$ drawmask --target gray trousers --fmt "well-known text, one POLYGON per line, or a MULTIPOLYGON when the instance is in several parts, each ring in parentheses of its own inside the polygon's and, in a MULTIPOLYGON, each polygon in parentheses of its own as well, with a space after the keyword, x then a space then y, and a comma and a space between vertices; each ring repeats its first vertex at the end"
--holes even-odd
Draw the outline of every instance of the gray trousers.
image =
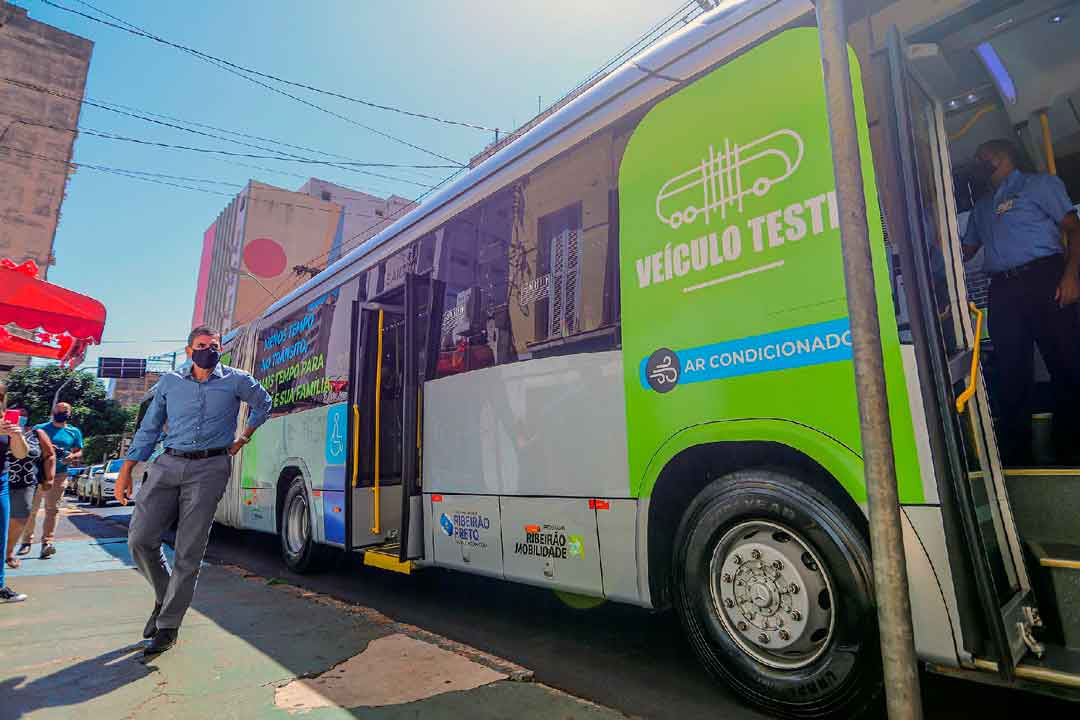
POLYGON ((150 466, 147 479, 140 490, 129 529, 128 543, 135 565, 153 586, 157 603, 162 606, 156 623, 159 629, 178 629, 192 600, 217 506, 225 490, 231 471, 231 457, 227 454, 209 458, 193 460, 162 454, 150 466), (176 524, 174 567, 170 568, 162 549, 162 537, 175 520, 176 524))

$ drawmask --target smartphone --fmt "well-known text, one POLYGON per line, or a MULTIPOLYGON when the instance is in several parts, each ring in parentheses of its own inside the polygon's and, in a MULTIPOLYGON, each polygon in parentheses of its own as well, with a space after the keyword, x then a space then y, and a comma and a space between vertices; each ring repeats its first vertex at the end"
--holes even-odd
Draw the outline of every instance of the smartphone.
POLYGON ((5 411, 3 417, 4 421, 8 422, 15 425, 20 425, 21 413, 17 410, 10 409, 5 411))

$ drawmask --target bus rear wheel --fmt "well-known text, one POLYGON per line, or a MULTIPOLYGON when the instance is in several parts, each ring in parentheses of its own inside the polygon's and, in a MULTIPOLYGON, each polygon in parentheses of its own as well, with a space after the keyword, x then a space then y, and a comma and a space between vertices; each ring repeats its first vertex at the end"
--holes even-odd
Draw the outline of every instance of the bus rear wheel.
POLYGON ((698 495, 684 514, 675 544, 673 585, 676 607, 696 653, 710 672, 727 683, 742 697, 772 713, 792 718, 855 717, 875 703, 882 689, 869 544, 853 518, 810 485, 788 475, 770 470, 739 471, 714 481, 698 495))
POLYGON ((298 476, 292 479, 284 501, 279 527, 280 544, 283 560, 291 571, 301 573, 313 571, 317 566, 321 556, 320 549, 313 538, 311 523, 311 509, 303 476, 298 476))

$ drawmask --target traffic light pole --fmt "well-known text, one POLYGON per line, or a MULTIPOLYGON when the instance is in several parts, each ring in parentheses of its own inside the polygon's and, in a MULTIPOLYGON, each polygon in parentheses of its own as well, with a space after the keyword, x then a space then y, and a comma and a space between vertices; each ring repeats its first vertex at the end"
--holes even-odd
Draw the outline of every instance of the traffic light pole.
POLYGON ((860 420, 860 431, 868 501, 875 591, 888 715, 891 720, 917 720, 922 717, 920 686, 916 660, 901 519, 872 262, 864 187, 848 51, 844 0, 816 0, 816 4, 839 215, 844 271, 853 348, 854 370, 860 420))

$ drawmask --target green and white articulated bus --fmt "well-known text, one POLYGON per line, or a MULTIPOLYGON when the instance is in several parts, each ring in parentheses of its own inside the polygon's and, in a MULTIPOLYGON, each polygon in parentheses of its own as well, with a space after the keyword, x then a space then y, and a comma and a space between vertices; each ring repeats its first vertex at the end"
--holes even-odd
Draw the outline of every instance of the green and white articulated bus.
MULTIPOLYGON (((806 0, 729 1, 629 62, 229 336, 230 363, 254 373, 274 396, 273 416, 241 454, 217 520, 278 535, 289 567, 306 570, 328 545, 362 555, 365 563, 403 572, 442 567, 678 613, 701 662, 751 702, 788 716, 853 715, 873 702, 881 684, 864 481, 829 129, 814 6, 806 0)), ((1080 44, 1066 21, 1047 19, 1063 2, 875 1, 850 4, 850 52, 917 649, 932 669, 1014 683, 1080 684, 1075 470, 1002 470, 977 348, 992 358, 992 340, 981 340, 982 309, 968 297, 958 229, 972 190, 957 171, 979 141, 1014 132, 1018 115, 1049 107, 1051 132, 1035 141, 1063 140, 1078 129, 1059 107, 1079 82, 1080 44)))

